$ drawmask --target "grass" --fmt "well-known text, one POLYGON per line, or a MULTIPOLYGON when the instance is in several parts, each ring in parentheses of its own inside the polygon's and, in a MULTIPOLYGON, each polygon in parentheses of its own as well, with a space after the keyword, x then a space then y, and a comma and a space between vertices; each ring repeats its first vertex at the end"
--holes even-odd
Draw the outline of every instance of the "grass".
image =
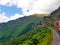
POLYGON ((52 35, 52 33, 48 34, 47 35, 47 36, 43 38, 41 43, 37 44, 40 45, 51 45, 52 35))
POLYGON ((49 14, 34 14, 34 16, 40 17, 49 16, 49 14))

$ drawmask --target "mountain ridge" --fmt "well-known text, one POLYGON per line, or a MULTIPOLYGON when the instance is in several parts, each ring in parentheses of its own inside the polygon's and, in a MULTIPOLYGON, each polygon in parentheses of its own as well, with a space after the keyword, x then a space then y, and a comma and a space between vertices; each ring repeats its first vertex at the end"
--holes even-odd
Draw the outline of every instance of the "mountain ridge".
POLYGON ((54 23, 59 20, 60 20, 60 6, 59 8, 52 12, 49 16, 45 16, 43 20, 43 23, 46 25, 50 26, 54 26, 54 23))
MULTIPOLYGON (((0 39, 6 38, 4 39, 6 39, 11 36, 16 37, 17 37, 20 32, 22 33, 22 32, 26 27, 27 26, 31 25, 30 27, 32 28, 31 26, 35 24, 33 23, 35 22, 42 21, 42 18, 35 16, 27 16, 14 20, 9 21, 6 23, 0 23, 0 39), (30 23, 31 23, 31 24, 30 25, 30 23)), ((29 27, 28 27, 28 28, 29 28, 29 27)))

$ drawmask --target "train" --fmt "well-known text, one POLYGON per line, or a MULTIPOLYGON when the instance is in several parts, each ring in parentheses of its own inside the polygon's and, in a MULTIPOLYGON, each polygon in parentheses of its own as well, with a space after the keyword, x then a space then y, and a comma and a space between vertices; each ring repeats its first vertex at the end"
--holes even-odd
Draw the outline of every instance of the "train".
POLYGON ((57 20, 54 24, 54 28, 59 32, 60 32, 60 19, 58 22, 57 20))

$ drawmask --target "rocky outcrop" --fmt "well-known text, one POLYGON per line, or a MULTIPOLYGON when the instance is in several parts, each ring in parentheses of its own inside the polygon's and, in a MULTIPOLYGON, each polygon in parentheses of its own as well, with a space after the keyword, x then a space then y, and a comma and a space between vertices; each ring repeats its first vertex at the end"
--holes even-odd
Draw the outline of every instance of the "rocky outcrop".
POLYGON ((60 6, 59 8, 52 12, 49 16, 45 16, 43 19, 44 24, 48 25, 49 26, 54 26, 54 22, 58 20, 60 20, 60 6))

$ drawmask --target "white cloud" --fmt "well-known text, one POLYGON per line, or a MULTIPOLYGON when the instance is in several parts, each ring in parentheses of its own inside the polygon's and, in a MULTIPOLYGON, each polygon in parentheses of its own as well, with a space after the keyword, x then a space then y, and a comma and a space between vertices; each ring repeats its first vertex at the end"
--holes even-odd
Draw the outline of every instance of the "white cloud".
POLYGON ((60 6, 60 0, 0 0, 0 4, 3 5, 10 6, 15 5, 19 8, 22 8, 23 12, 25 15, 28 14, 41 13, 49 13, 56 9, 60 6), (27 10, 30 10, 30 12, 27 12, 27 10))
POLYGON ((10 18, 6 16, 7 15, 3 12, 1 13, 0 14, 0 23, 5 22, 7 22, 11 20, 15 20, 15 19, 25 16, 23 15, 15 14, 15 15, 10 17, 10 18))
POLYGON ((9 6, 16 5, 17 4, 17 0, 0 0, 0 5, 4 5, 9 6))
POLYGON ((25 15, 16 14, 13 16, 11 16, 10 20, 14 20, 18 18, 23 17, 25 15))
POLYGON ((19 0, 18 5, 17 3, 17 7, 19 7, 23 9, 23 13, 26 15, 30 15, 36 13, 40 13, 38 14, 45 13, 50 13, 54 10, 58 8, 60 5, 60 1, 58 0, 19 0), (28 13, 27 10, 30 10, 28 13))
POLYGON ((9 19, 5 14, 3 11, 1 14, 0 12, 0 23, 9 21, 9 19))
MULTIPOLYGON (((23 14, 27 16, 37 13, 39 14, 44 13, 50 13, 56 9, 60 6, 60 0, 0 0, 0 5, 11 6, 15 5, 16 6, 19 8, 22 8, 23 12, 23 14), (26 11, 29 10, 29 12, 26 11)), ((16 14, 13 16, 10 17, 12 18, 9 18, 4 14, 0 14, 0 22, 7 20, 10 20, 15 19, 20 17, 24 17, 22 16, 24 15, 16 14), (1 19, 1 17, 2 17, 2 18, 1 19), (3 19, 3 17, 4 17, 4 18, 3 19)))

